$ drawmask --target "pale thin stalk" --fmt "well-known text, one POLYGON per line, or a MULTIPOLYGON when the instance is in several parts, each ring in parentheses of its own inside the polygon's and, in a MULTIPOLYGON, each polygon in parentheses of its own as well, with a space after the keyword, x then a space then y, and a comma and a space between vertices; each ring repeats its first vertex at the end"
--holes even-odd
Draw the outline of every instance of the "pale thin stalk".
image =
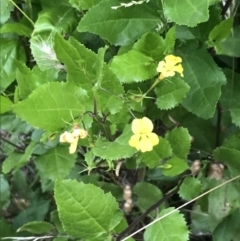
POLYGON ((240 175, 239 175, 217 186, 202 194, 188 202, 175 209, 168 213, 156 219, 150 223, 143 227, 138 230, 125 238, 120 241, 125 241, 127 240, 136 234, 150 226, 166 217, 180 209, 197 200, 202 197, 219 188, 239 178, 240 178, 240 175))
POLYGON ((9 0, 22 14, 26 17, 26 19, 30 20, 29 21, 33 26, 34 28, 34 22, 23 12, 21 8, 17 7, 19 6, 14 2, 15 1, 9 0))

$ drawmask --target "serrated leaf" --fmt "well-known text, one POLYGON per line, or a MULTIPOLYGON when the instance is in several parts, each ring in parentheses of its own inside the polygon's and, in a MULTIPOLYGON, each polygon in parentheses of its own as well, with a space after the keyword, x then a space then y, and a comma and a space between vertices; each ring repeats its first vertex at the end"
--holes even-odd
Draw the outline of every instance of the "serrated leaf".
POLYGON ((168 80, 164 80, 159 83, 155 88, 155 92, 157 97, 156 103, 159 109, 166 110, 173 108, 182 102, 190 88, 189 85, 184 82, 180 77, 175 77, 175 76, 168 80))
POLYGON ((69 147, 67 146, 57 146, 46 153, 35 159, 35 164, 38 170, 45 175, 50 179, 55 181, 57 179, 63 179, 69 174, 71 170, 74 166, 76 159, 76 154, 69 154, 69 147))
POLYGON ((231 174, 231 176, 236 176, 240 174, 240 161, 239 163, 240 157, 240 151, 237 150, 224 147, 220 147, 216 149, 215 149, 213 154, 214 158, 215 159, 225 164, 228 168, 231 174))
POLYGON ((165 40, 164 38, 153 32, 150 32, 145 34, 134 44, 133 49, 138 51, 152 58, 156 61, 158 62, 162 60, 163 59, 165 54, 172 53, 174 48, 176 31, 176 27, 174 26, 167 32, 165 40))
POLYGON ((231 111, 231 117, 233 122, 236 126, 240 127, 240 104, 235 108, 231 108, 230 113, 231 111))
POLYGON ((16 74, 16 78, 18 83, 19 97, 22 99, 26 99, 30 94, 33 90, 37 88, 37 83, 31 71, 26 65, 19 61, 15 61, 17 68, 16 74))
POLYGON ((102 38, 107 40, 111 43, 117 45, 127 45, 134 42, 137 39, 143 34, 156 27, 159 21, 159 18, 156 12, 147 4, 135 5, 130 8, 126 8, 122 7, 115 10, 111 9, 111 7, 120 5, 118 0, 108 0, 100 3, 92 7, 85 15, 81 20, 77 28, 79 32, 90 32, 98 35, 102 38))
POLYGON ((32 29, 23 24, 19 23, 7 23, 3 25, 0 29, 0 33, 15 33, 21 36, 31 37, 30 36, 32 32, 32 29))
POLYGON ((219 24, 220 25, 215 26, 209 34, 209 39, 214 42, 219 42, 224 40, 230 35, 232 26, 233 24, 233 19, 229 18, 224 20, 219 24))
POLYGON ((118 225, 122 218, 119 211, 118 204, 110 193, 105 194, 99 187, 89 184, 80 183, 75 180, 65 180, 63 181, 56 181, 55 190, 55 198, 57 205, 60 217, 65 231, 71 236, 86 239, 92 239, 96 240, 96 238, 101 237, 106 238, 111 230, 118 225))
POLYGON ((0 114, 2 114, 11 110, 12 104, 13 104, 10 99, 4 96, 0 95, 0 114))
POLYGON ((30 158, 35 148, 36 143, 32 141, 28 146, 25 151, 24 154, 22 154, 14 152, 9 155, 4 161, 2 167, 2 172, 6 174, 7 173, 9 173, 12 169, 15 170, 16 170, 25 165, 26 165, 29 160, 30 162, 30 158))
POLYGON ((14 81, 16 73, 16 68, 15 59, 19 60, 20 61, 25 62, 25 53, 23 48, 20 44, 19 46, 17 40, 13 40, 1 38, 1 42, 0 63, 1 68, 0 73, 0 77, 1 81, 0 90, 2 91, 4 90, 14 81))
MULTIPOLYGON (((133 193, 138 196, 137 200, 137 204, 142 212, 144 212, 151 206, 161 199, 163 196, 163 195, 160 189, 154 185, 150 183, 144 182, 138 182, 133 188, 133 193)), ((150 215, 151 217, 155 217, 156 215, 156 213, 155 212, 151 212, 150 215)), ((162 205, 158 207, 158 210, 161 210, 163 207, 163 205, 162 205)))
POLYGON ((66 125, 66 122, 72 121, 72 116, 78 116, 84 113, 85 109, 84 105, 87 99, 86 91, 72 84, 57 82, 52 82, 39 87, 30 95, 28 99, 20 102, 13 106, 13 110, 16 114, 18 116, 32 125, 36 127, 51 131, 55 131, 58 130, 66 125))
POLYGON ((172 148, 173 152, 173 154, 182 159, 186 159, 189 152, 191 143, 191 136, 190 136, 188 131, 186 128, 180 127, 181 128, 176 128, 170 131, 165 137, 165 138, 170 144, 172 148))
POLYGON ((158 65, 154 62, 152 58, 145 55, 135 50, 131 50, 125 54, 123 54, 119 56, 115 56, 113 60, 110 65, 111 70, 113 71, 121 82, 126 83, 139 82, 154 77, 157 73, 156 69, 158 65))
MULTIPOLYGON (((188 241, 189 239, 189 232, 187 226, 187 224, 182 214, 179 213, 179 211, 177 211, 165 217, 161 220, 146 228, 144 235, 144 241, 157 241, 161 240, 168 241, 188 241)), ((163 216, 174 210, 174 208, 168 208, 163 210, 162 210, 159 215, 159 216, 163 216)))
POLYGON ((56 31, 61 33, 64 32, 64 33, 71 32, 76 27, 78 18, 76 13, 74 9, 65 5, 55 5, 54 7, 45 9, 39 13, 38 14, 38 18, 34 26, 34 34, 36 34, 42 32, 54 32, 56 31))
POLYGON ((205 119, 212 117, 214 115, 217 102, 220 97, 221 93, 221 87, 226 81, 224 74, 222 72, 205 49, 193 50, 188 49, 184 51, 184 53, 180 54, 182 58, 182 63, 184 70, 184 79, 189 86, 190 86, 190 90, 187 94, 187 98, 185 98, 182 104, 187 110, 205 119))
POLYGON ((209 16, 208 10, 209 2, 208 0, 204 0, 200 1, 196 0, 181 0, 183 1, 167 0, 169 1, 164 1, 164 11, 165 15, 169 20, 178 24, 179 25, 186 25, 190 27, 194 27, 198 24, 202 22, 204 22, 208 20, 209 16))
POLYGON ((133 134, 131 130, 131 129, 130 125, 126 125, 124 129, 122 134, 113 142, 105 141, 100 140, 96 142, 95 147, 92 148, 93 153, 97 156, 101 157, 102 159, 113 160, 117 160, 123 158, 128 158, 132 156, 136 153, 136 149, 130 146, 129 146, 128 142, 133 134))
POLYGON ((33 221, 35 222, 30 222, 25 224, 16 231, 18 232, 27 231, 31 233, 38 234, 47 233, 45 234, 50 233, 51 230, 54 229, 54 226, 51 224, 47 222, 41 221, 33 221))
POLYGON ((53 211, 51 213, 51 221, 54 225, 56 228, 58 233, 63 234, 64 234, 64 232, 61 221, 59 217, 59 214, 57 210, 53 211))
POLYGON ((168 160, 167 160, 166 164, 170 166, 170 168, 162 169, 162 173, 166 176, 171 176, 169 177, 175 176, 180 174, 186 170, 190 168, 189 167, 186 161, 181 159, 177 157, 174 157, 168 160))
POLYGON ((189 201, 196 197, 200 194, 202 190, 202 186, 200 180, 197 179, 193 177, 186 177, 180 187, 178 193, 180 196, 182 198, 187 201, 189 201))
POLYGON ((140 157, 141 161, 142 162, 143 162, 150 168, 154 168, 158 166, 162 160, 171 156, 172 154, 172 149, 170 143, 166 140, 161 137, 159 137, 159 143, 157 146, 153 147, 153 149, 151 152, 141 153, 140 157))
POLYGON ((0 206, 1 210, 6 210, 10 203, 10 187, 8 183, 3 174, 0 174, 0 198, 1 196, 0 201, 0 206))

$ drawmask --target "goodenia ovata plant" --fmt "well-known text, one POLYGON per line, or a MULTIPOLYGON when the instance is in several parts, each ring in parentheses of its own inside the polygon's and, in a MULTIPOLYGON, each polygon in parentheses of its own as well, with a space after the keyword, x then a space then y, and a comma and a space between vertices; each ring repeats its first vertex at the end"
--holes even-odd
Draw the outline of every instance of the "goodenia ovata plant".
POLYGON ((0 179, 0 191, 3 216, 0 220, 0 225, 4 231, 0 238, 15 237, 22 238, 22 231, 30 233, 26 239, 51 238, 56 241, 71 239, 94 241, 152 240, 185 241, 190 240, 190 233, 195 238, 200 233, 210 235, 214 241, 229 240, 238 241, 239 235, 240 184, 238 178, 240 174, 240 153, 239 56, 239 4, 233 1, 202 0, 163 1, 155 0, 130 1, 114 0, 61 0, 57 3, 52 0, 17 2, 10 0, 2 0, 0 21, 1 47, 1 87, 0 104, 2 161, 0 179), (192 206, 185 206, 193 202, 192 206))

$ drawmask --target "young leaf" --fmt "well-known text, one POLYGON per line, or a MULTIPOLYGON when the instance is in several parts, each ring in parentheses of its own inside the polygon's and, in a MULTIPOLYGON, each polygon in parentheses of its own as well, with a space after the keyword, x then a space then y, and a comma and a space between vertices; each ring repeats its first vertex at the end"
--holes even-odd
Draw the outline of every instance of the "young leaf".
POLYGON ((69 147, 67 146, 57 146, 39 157, 34 161, 36 166, 40 173, 44 173, 45 176, 46 174, 48 178, 55 181, 57 179, 63 179, 69 174, 75 163, 76 159, 76 154, 69 154, 69 147))
POLYGON ((155 92, 157 97, 157 99, 156 103, 159 109, 166 110, 173 108, 182 102, 190 88, 189 85, 184 82, 180 77, 175 77, 175 76, 168 80, 164 80, 159 83, 155 88, 155 92))
POLYGON ((13 103, 9 100, 10 99, 4 96, 0 95, 0 114, 2 114, 6 112, 10 111, 13 103))
POLYGON ((122 83, 126 83, 139 82, 154 77, 157 73, 156 69, 158 64, 154 63, 153 59, 135 50, 132 50, 124 54, 114 57, 113 61, 111 62, 110 67, 115 74, 122 83))
MULTIPOLYGON (((138 182, 133 188, 133 193, 137 195, 137 203, 136 203, 139 207, 141 211, 141 212, 145 212, 148 208, 158 201, 163 197, 163 195, 160 189, 154 185, 150 183, 144 182, 138 182)), ((150 214, 151 217, 156 217, 156 212, 152 211, 150 214)), ((160 210, 164 207, 163 206, 162 204, 159 208, 158 206, 158 210, 160 210)))
POLYGON ((197 179, 193 177, 186 177, 181 185, 178 194, 179 192, 180 197, 187 201, 189 201, 196 197, 201 193, 202 187, 200 180, 197 179))
POLYGON ((78 116, 84 113, 85 109, 85 103, 87 99, 86 91, 72 84, 56 82, 52 82, 41 86, 34 91, 29 97, 29 98, 14 105, 13 110, 16 114, 18 116, 32 125, 46 130, 53 131, 58 130, 66 125, 66 122, 72 121, 72 116, 78 116))
POLYGON ((92 148, 93 153, 97 156, 101 157, 102 159, 113 160, 117 160, 121 158, 128 158, 132 156, 133 156, 136 151, 133 147, 129 146, 128 142, 133 134, 129 125, 127 125, 124 129, 122 134, 113 142, 105 141, 100 141, 100 140, 96 142, 95 147, 92 148))
POLYGON ((150 152, 141 153, 140 158, 141 162, 143 162, 150 168, 154 168, 158 166, 161 162, 162 160, 171 156, 172 154, 172 149, 170 143, 166 140, 161 137, 159 137, 159 144, 153 148, 154 149, 150 152))
POLYGON ((190 27, 193 27, 202 22, 204 22, 208 20, 209 16, 208 10, 209 2, 208 0, 203 0, 200 2, 197 0, 181 0, 183 1, 167 0, 169 1, 164 1, 164 11, 165 15, 170 21, 175 22, 179 25, 186 25, 190 27))
POLYGON ((54 226, 51 224, 47 222, 41 221, 34 221, 25 224, 16 231, 18 232, 27 231, 34 234, 45 234, 50 233, 51 230, 54 229, 54 226))
POLYGON ((191 138, 186 128, 180 127, 181 128, 176 128, 170 131, 165 137, 165 138, 171 145, 173 152, 174 155, 182 159, 186 159, 190 149, 191 142, 191 138))
MULTIPOLYGON (((144 241, 157 241, 161 240, 172 241, 188 241, 189 239, 189 233, 186 222, 184 219, 183 215, 178 212, 180 211, 176 211, 176 212, 167 216, 161 220, 146 228, 144 235, 144 241)), ((169 208, 162 210, 159 215, 160 216, 166 215, 168 213, 175 209, 173 208, 169 208)))
POLYGON ((111 194, 105 194, 99 187, 89 184, 80 183, 75 180, 65 180, 61 181, 56 181, 55 190, 55 197, 60 217, 65 231, 70 235, 77 238, 89 239, 93 239, 95 240, 99 237, 107 237, 112 229, 121 221, 122 217, 119 212, 118 204, 111 194))
POLYGON ((205 49, 192 50, 188 49, 181 54, 182 59, 182 63, 184 70, 184 79, 190 87, 190 91, 188 92, 187 97, 182 103, 185 108, 189 111, 205 119, 211 118, 214 114, 217 102, 220 97, 221 93, 220 87, 227 82, 224 75, 208 53, 205 49))
POLYGON ((3 25, 0 29, 0 33, 15 33, 21 36, 31 37, 30 36, 32 32, 32 29, 23 24, 19 23, 7 23, 3 25))
POLYGON ((97 34, 101 36, 101 38, 108 40, 111 43, 117 45, 127 45, 134 42, 137 39, 143 34, 156 27, 159 21, 159 18, 155 10, 151 9, 150 5, 146 4, 135 5, 130 8, 121 7, 121 8, 115 10, 110 8, 119 5, 119 0, 107 0, 100 3, 92 7, 85 15, 81 20, 77 28, 79 32, 89 32, 97 34))

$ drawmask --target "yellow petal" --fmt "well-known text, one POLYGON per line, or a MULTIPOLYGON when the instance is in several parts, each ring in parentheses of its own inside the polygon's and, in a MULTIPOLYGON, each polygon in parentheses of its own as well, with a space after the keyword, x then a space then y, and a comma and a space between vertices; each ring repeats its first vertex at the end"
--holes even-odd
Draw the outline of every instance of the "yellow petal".
POLYGON ((165 67, 166 63, 164 61, 160 61, 156 70, 158 71, 156 72, 160 72, 158 73, 162 72, 165 67))
POLYGON ((137 149, 138 151, 139 149, 139 142, 141 137, 142 136, 137 134, 135 135, 134 135, 130 138, 129 143, 129 145, 137 149))
POLYGON ((181 64, 174 66, 174 71, 179 72, 177 73, 181 73, 180 74, 183 78, 183 68, 181 64))
POLYGON ((76 137, 72 143, 70 145, 69 149, 69 153, 72 154, 76 152, 77 147, 78 143, 78 139, 80 138, 76 137))
POLYGON ((60 142, 65 142, 72 143, 74 141, 74 137, 72 133, 65 131, 64 133, 60 135, 60 142))
POLYGON ((168 55, 165 57, 166 63, 171 63, 175 65, 182 62, 182 59, 179 57, 172 55, 168 55))
POLYGON ((142 135, 142 137, 139 144, 139 149, 140 147, 141 152, 152 151, 153 147, 151 140, 149 138, 148 139, 146 135, 142 135))
POLYGON ((152 132, 153 128, 153 124, 151 120, 149 118, 145 117, 144 118, 143 116, 142 121, 141 133, 145 134, 146 133, 152 132))
POLYGON ((158 145, 159 141, 159 140, 158 136, 154 133, 148 133, 147 136, 150 140, 153 146, 158 145))
POLYGON ((140 134, 141 124, 141 119, 134 119, 132 122, 132 132, 135 134, 140 134))

